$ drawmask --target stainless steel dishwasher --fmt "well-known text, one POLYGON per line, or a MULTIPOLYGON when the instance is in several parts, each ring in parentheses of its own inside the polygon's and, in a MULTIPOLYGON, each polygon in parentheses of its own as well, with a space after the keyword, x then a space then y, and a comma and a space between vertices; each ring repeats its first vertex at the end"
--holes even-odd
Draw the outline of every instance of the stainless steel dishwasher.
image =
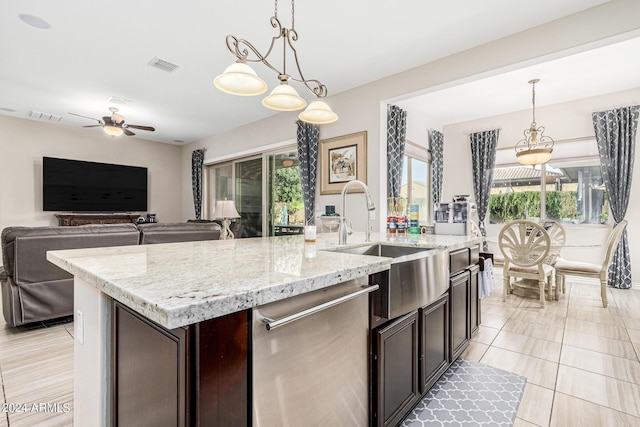
POLYGON ((377 289, 378 285, 368 286, 368 279, 364 277, 320 290, 257 307, 253 311, 253 425, 258 427, 341 426, 368 426, 368 300, 368 294, 377 289))

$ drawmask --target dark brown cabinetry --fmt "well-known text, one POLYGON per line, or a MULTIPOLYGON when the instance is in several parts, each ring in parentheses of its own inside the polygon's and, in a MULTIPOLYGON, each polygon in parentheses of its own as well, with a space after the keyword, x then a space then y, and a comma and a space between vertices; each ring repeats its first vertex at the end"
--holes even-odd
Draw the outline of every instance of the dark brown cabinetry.
POLYGON ((450 282, 450 321, 451 329, 450 362, 455 361, 468 345, 468 342, 471 336, 470 331, 470 316, 469 312, 470 284, 470 275, 466 270, 451 277, 450 282))
POLYGON ((58 218, 59 226, 75 226, 93 224, 105 224, 128 223, 136 223, 141 214, 56 214, 55 216, 58 218))
POLYGON ((472 335, 477 332, 480 324, 480 301, 478 297, 479 251, 478 247, 459 249, 450 253, 450 324, 451 336, 450 349, 450 362, 455 361, 466 348, 472 335))
POLYGON ((376 409, 372 417, 374 426, 395 426, 415 404, 420 396, 418 382, 418 356, 419 352, 418 341, 418 313, 414 311, 396 320, 374 332, 375 344, 374 354, 375 374, 375 395, 377 399, 376 409))
POLYGON ((199 323, 189 327, 167 330, 119 303, 114 301, 113 318, 113 373, 112 378, 113 426, 187 426, 196 425, 245 426, 250 425, 249 375, 249 328, 247 311, 241 312, 199 323))
POLYGON ((143 426, 188 426, 187 396, 186 391, 188 330, 181 328, 169 331, 150 322, 123 306, 117 305, 114 312, 116 331, 114 338, 115 357, 114 370, 114 421, 116 426, 138 425, 143 426))
POLYGON ((420 344, 420 393, 425 394, 444 372, 445 372, 449 365, 449 294, 445 293, 436 301, 420 310, 419 338, 420 344))
POLYGON ((478 332, 481 321, 481 301, 479 298, 479 265, 472 265, 468 268, 470 275, 470 310, 471 332, 472 337, 478 332))

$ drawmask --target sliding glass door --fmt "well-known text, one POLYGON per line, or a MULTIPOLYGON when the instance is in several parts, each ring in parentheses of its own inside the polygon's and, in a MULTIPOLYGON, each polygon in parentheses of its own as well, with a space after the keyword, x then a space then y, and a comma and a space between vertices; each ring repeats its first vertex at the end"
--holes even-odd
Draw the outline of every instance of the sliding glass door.
POLYGON ((267 232, 269 236, 278 235, 302 234, 304 225, 304 208, 300 178, 299 163, 295 149, 273 152, 266 156, 267 163, 266 204, 268 215, 267 232))
POLYGON ((207 195, 205 210, 207 219, 215 218, 215 205, 217 200, 234 200, 238 212, 242 217, 237 220, 242 226, 242 235, 237 237, 253 237, 281 235, 302 233, 304 222, 304 210, 296 146, 290 146, 279 150, 251 157, 206 166, 205 191, 207 195))

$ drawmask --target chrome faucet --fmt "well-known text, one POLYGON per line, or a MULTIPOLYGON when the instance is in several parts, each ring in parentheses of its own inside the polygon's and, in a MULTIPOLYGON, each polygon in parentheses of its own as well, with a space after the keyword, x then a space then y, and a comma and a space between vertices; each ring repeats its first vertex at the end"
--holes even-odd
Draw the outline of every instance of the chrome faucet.
MULTIPOLYGON (((347 243, 347 235, 351 234, 351 230, 348 230, 346 219, 346 193, 349 187, 357 184, 363 188, 365 195, 367 206, 367 210, 371 211, 375 210, 375 205, 370 192, 366 184, 359 180, 353 180, 346 183, 341 193, 342 199, 342 216, 341 216, 338 230, 339 240, 339 244, 342 245, 347 243)), ((370 216, 368 213, 367 218, 366 240, 368 243, 371 239, 370 216)))

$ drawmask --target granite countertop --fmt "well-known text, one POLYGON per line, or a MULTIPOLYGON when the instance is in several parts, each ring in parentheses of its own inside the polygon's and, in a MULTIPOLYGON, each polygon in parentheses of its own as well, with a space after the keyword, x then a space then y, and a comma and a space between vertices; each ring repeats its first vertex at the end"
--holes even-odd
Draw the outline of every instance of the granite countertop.
MULTIPOLYGON (((47 253, 48 260, 122 303, 169 329, 177 328, 340 283, 388 269, 391 262, 390 258, 348 254, 326 250, 337 247, 337 233, 318 234, 314 257, 305 256, 305 243, 302 235, 244 239, 178 243, 53 251, 47 253)), ((425 236, 413 241, 407 238, 387 238, 374 233, 371 240, 401 245, 411 245, 452 250, 481 242, 481 239, 462 236, 425 236)), ((364 233, 356 233, 348 238, 348 247, 364 244, 364 233)))

